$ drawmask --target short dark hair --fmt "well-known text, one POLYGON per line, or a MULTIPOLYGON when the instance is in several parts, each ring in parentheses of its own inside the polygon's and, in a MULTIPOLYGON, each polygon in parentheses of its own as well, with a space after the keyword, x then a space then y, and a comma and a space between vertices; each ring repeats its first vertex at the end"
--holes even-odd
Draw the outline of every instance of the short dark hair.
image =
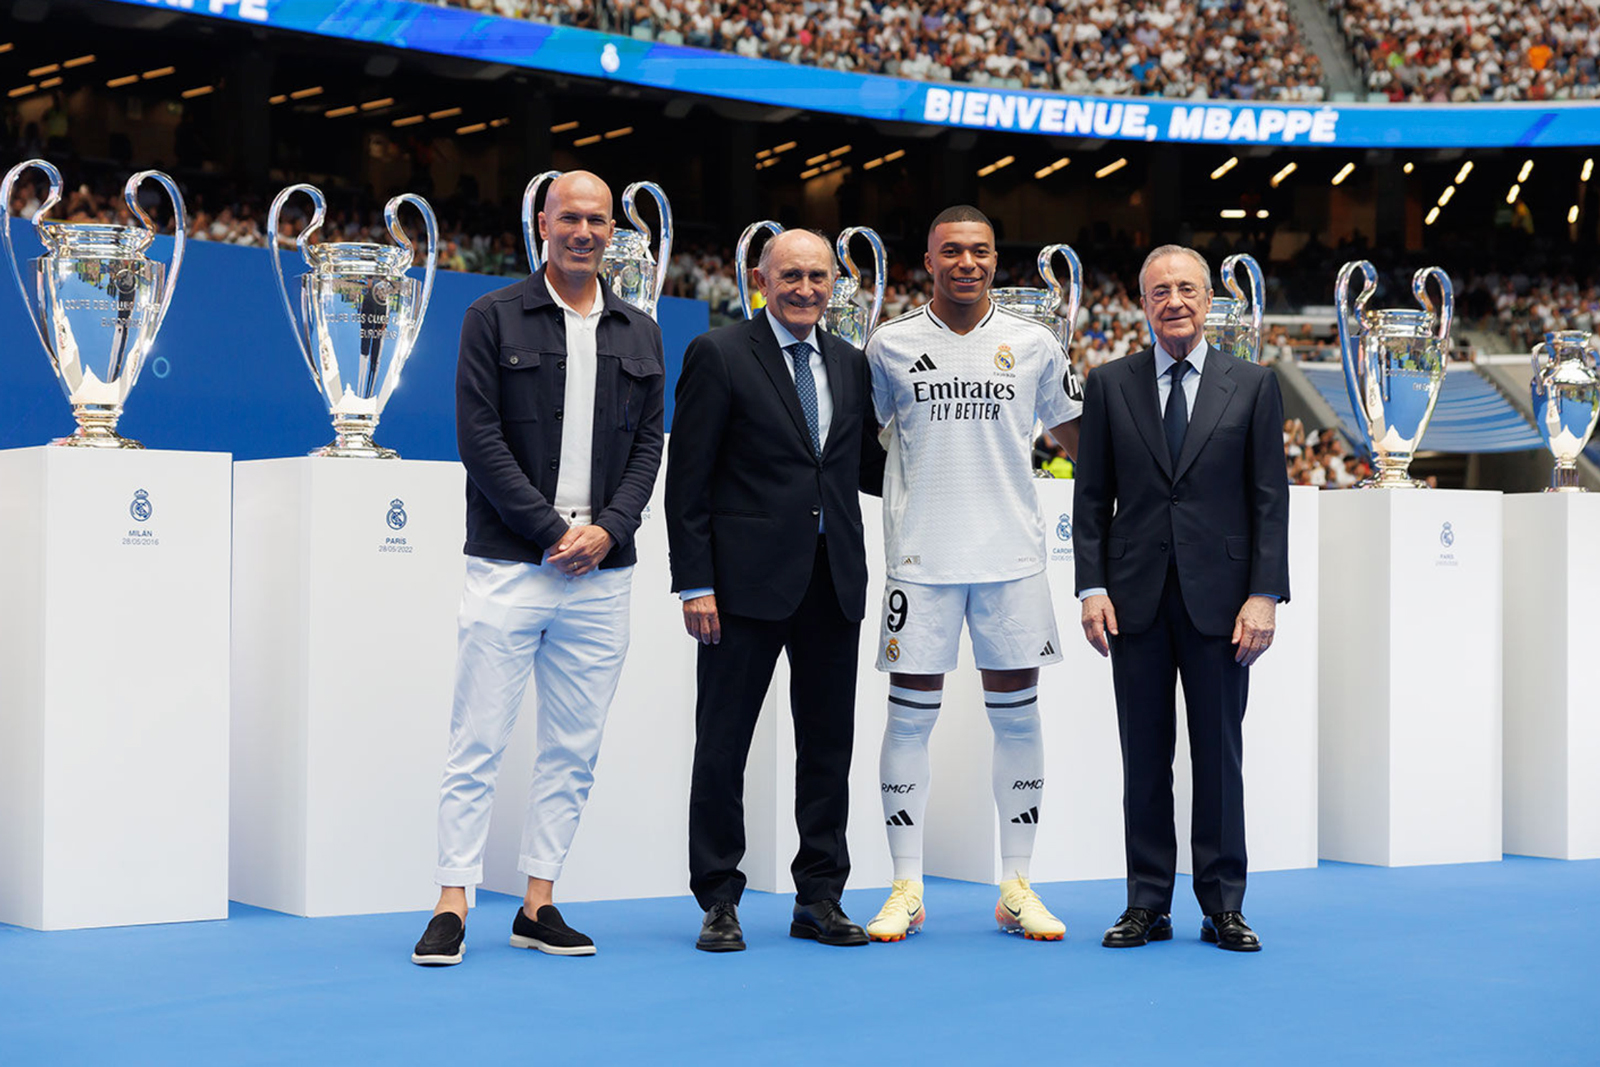
POLYGON ((993 235, 994 226, 988 217, 976 207, 965 204, 958 204, 945 209, 936 216, 929 226, 928 235, 930 239, 936 228, 947 223, 966 222, 978 222, 989 228, 993 235))

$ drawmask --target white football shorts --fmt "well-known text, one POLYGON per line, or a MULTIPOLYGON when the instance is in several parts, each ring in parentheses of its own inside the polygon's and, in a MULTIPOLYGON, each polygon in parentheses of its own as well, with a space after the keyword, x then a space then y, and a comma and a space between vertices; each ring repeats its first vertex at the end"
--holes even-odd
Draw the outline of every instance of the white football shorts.
POLYGON ((879 671, 909 674, 946 674, 956 669, 963 618, 969 631, 976 666, 983 670, 1021 670, 1061 661, 1060 644, 1047 575, 1044 571, 1027 577, 992 583, 925 585, 890 579, 885 587, 876 665, 879 671))

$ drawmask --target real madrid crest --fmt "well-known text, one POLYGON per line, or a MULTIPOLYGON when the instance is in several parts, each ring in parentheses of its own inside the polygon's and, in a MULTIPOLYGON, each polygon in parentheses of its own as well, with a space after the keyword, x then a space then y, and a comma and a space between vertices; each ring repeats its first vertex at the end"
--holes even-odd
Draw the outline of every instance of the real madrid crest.
POLYGON ((1064 513, 1060 515, 1056 531, 1058 539, 1065 542, 1070 542, 1072 538, 1072 526, 1071 515, 1064 513))
POLYGON ((997 349, 994 359, 996 367, 1002 371, 1011 371, 1015 364, 1015 358, 1009 345, 1001 344, 997 349))
POLYGON ((408 519, 402 500, 397 498, 392 500, 386 516, 386 521, 389 527, 398 531, 406 526, 408 519))
POLYGON ((884 657, 887 662, 892 663, 897 662, 900 657, 900 651, 897 639, 891 638, 887 643, 884 650, 884 657))
POLYGON ((153 505, 146 490, 141 488, 136 490, 132 501, 129 507, 129 513, 135 520, 142 523, 149 520, 153 513, 153 505))

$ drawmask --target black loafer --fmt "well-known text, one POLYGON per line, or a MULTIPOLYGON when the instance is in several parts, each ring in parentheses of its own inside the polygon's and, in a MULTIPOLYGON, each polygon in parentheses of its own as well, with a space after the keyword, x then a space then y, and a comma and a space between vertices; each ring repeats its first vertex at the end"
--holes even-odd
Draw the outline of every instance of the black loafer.
POLYGON ((726 952, 743 951, 746 947, 737 915, 736 906, 730 902, 718 902, 706 911, 701 930, 695 948, 709 952, 726 952))
POLYGON ((815 940, 824 945, 837 946, 855 946, 868 944, 868 935, 862 927, 850 921, 836 901, 827 900, 809 904, 795 904, 790 931, 790 937, 815 940))
POLYGON ((465 926, 460 917, 451 912, 441 912, 431 918, 421 938, 416 944, 411 958, 413 963, 424 966, 448 966, 458 964, 462 961, 465 926))
POLYGON ((1259 952, 1262 946, 1258 937, 1238 912, 1224 912, 1204 917, 1201 929, 1202 941, 1217 944, 1220 949, 1239 952, 1259 952))
POLYGON ((1127 908, 1114 925, 1107 930, 1102 940, 1103 946, 1116 948, 1142 946, 1151 941, 1166 941, 1172 939, 1173 931, 1170 915, 1141 908, 1127 908))
POLYGON ((554 904, 539 907, 536 919, 530 920, 521 906, 517 909, 509 942, 512 947, 534 949, 547 954, 567 956, 588 956, 597 953, 592 939, 568 926, 554 904))

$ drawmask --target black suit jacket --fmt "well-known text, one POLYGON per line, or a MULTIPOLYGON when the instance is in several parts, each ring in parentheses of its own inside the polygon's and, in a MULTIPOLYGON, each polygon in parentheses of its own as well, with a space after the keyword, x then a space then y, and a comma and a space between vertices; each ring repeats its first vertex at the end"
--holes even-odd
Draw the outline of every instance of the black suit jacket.
POLYGON ((868 365, 861 350, 819 329, 818 334, 833 406, 829 432, 820 460, 814 455, 795 385, 765 312, 752 319, 710 331, 693 340, 685 353, 669 440, 665 503, 674 591, 713 587, 721 611, 763 620, 785 619, 795 611, 808 587, 816 554, 818 516, 825 513, 829 560, 842 611, 852 621, 864 617, 867 570, 857 489, 881 495, 884 453, 877 442, 868 365))
POLYGON ((1077 589, 1107 588, 1122 632, 1139 633, 1153 625, 1169 566, 1175 561, 1185 603, 1196 629, 1211 636, 1230 635, 1240 607, 1250 594, 1272 594, 1288 601, 1288 483, 1282 447, 1282 399, 1271 369, 1208 349, 1181 454, 1175 465, 1169 457, 1157 392, 1154 350, 1150 348, 1102 366, 1089 375, 1075 475, 1073 532, 1077 589))

